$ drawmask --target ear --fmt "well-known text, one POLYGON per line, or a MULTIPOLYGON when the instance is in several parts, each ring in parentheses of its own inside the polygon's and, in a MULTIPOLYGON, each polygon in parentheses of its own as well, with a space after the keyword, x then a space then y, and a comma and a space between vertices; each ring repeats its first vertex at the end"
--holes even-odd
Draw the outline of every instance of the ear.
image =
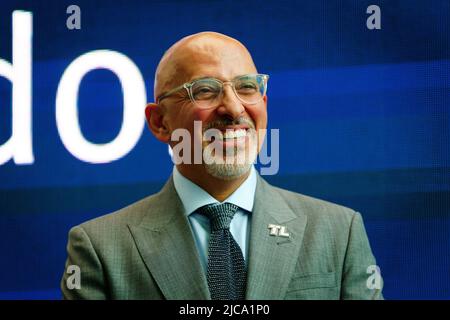
POLYGON ((145 113, 147 124, 149 129, 158 140, 167 144, 170 140, 170 133, 168 129, 165 125, 163 119, 164 121, 164 116, 163 111, 160 106, 154 103, 148 103, 145 109, 145 113))

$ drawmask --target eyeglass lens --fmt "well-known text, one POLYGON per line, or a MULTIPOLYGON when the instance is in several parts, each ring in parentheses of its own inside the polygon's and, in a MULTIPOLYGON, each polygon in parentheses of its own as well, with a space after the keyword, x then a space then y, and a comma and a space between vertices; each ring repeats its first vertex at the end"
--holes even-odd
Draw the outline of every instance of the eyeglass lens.
MULTIPOLYGON (((254 104, 259 102, 262 100, 266 90, 266 81, 263 75, 246 75, 235 79, 232 82, 234 86, 234 91, 239 99, 244 103, 249 104, 254 104)), ((192 84, 191 91, 192 97, 195 101, 195 103, 201 107, 211 107, 217 104, 221 98, 223 87, 222 83, 218 80, 211 78, 207 78, 205 79, 199 79, 192 84)))

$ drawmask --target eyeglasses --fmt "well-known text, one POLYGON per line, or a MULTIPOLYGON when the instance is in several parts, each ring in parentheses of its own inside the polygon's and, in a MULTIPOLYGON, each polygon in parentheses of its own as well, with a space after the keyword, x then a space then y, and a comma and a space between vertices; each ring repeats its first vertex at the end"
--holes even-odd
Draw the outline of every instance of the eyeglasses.
POLYGON ((200 108, 210 108, 215 107, 221 102, 224 85, 229 84, 232 86, 233 90, 237 97, 242 103, 250 105, 255 104, 263 100, 267 90, 267 83, 269 76, 265 74, 248 74, 239 76, 230 81, 224 81, 214 78, 203 78, 194 80, 177 87, 167 92, 160 95, 156 100, 158 104, 164 99, 176 92, 184 88, 187 92, 191 101, 200 108))

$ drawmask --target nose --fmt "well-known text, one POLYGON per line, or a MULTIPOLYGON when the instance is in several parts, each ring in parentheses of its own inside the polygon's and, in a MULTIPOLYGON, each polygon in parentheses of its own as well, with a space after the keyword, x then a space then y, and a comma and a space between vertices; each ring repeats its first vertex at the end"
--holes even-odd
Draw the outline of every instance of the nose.
POLYGON ((222 116, 228 116, 233 119, 235 119, 242 115, 245 109, 243 105, 236 95, 232 87, 232 83, 224 83, 223 87, 221 103, 217 108, 217 113, 222 116))

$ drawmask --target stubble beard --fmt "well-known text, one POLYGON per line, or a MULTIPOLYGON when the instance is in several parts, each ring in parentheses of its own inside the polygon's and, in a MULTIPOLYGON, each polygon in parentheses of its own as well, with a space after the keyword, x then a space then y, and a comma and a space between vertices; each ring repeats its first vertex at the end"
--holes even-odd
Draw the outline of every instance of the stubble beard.
POLYGON ((255 129, 249 129, 247 133, 248 141, 244 146, 239 146, 229 147, 223 151, 223 155, 219 158, 212 154, 206 153, 203 154, 204 160, 204 166, 207 173, 218 179, 225 180, 232 180, 240 177, 248 172, 251 168, 257 157, 257 137, 255 129))

